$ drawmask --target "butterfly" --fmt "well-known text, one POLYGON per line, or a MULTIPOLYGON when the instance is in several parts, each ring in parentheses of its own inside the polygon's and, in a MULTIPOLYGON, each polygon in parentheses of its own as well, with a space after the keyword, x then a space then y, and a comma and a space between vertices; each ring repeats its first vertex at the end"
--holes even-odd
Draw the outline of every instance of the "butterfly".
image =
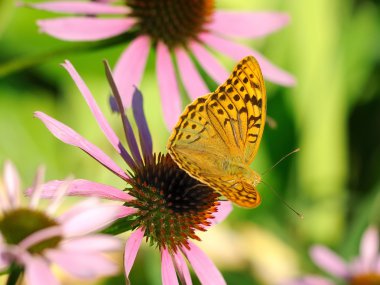
POLYGON ((262 181, 260 175, 251 169, 250 166, 258 150, 263 133, 266 115, 266 91, 262 74, 258 63, 254 57, 250 56, 244 58, 236 65, 227 81, 218 87, 215 92, 200 97, 186 107, 175 127, 168 141, 167 148, 170 155, 180 168, 184 170, 191 176, 209 186, 237 205, 250 208, 256 207, 260 204, 261 198, 255 187, 262 181))

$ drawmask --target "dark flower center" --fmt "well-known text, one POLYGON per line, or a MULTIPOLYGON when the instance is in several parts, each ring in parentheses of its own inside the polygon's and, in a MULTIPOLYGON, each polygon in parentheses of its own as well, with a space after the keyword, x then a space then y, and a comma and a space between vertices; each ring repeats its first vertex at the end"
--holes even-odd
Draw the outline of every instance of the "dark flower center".
POLYGON ((363 274, 362 274, 355 276, 350 280, 350 284, 353 285, 380 285, 380 272, 371 272, 363 274))
POLYGON ((180 45, 186 45, 189 40, 196 39, 198 34, 204 30, 203 25, 209 21, 214 8, 214 0, 126 0, 129 7, 132 8, 131 16, 138 18, 138 27, 141 33, 148 35, 156 41, 162 41, 171 48, 180 45))
MULTIPOLYGON (((18 209, 10 211, 5 213, 0 221, 0 231, 6 242, 6 243, 15 245, 19 243, 27 237, 36 232, 42 229, 58 225, 54 220, 50 218, 41 211, 29 209, 25 208, 26 209, 18 209)), ((39 243, 34 245, 28 249, 30 253, 41 253, 44 249, 49 248, 55 248, 61 240, 61 237, 54 237, 45 240, 39 243)))
POLYGON ((131 184, 132 188, 128 189, 129 193, 137 199, 125 204, 139 210, 134 217, 133 228, 140 227, 144 229, 147 240, 161 248, 167 248, 175 252, 179 246, 188 246, 188 239, 199 239, 195 232, 196 230, 205 231, 205 227, 210 225, 210 221, 217 210, 219 195, 210 188, 190 176, 184 171, 178 167, 169 155, 158 154, 150 158, 145 159, 145 165, 135 170, 131 184))

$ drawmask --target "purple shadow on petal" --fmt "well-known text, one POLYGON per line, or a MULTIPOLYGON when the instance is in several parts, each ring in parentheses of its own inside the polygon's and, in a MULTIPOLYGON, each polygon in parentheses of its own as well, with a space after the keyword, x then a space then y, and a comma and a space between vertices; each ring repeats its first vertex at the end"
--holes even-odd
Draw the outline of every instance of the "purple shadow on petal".
POLYGON ((140 91, 136 86, 133 94, 132 101, 132 108, 136 123, 138 127, 140 142, 141 147, 142 151, 144 157, 150 157, 152 156, 153 148, 152 138, 149 129, 144 112, 143 107, 143 97, 140 91))
POLYGON ((109 104, 112 111, 112 112, 116 113, 120 113, 119 110, 116 99, 114 96, 110 95, 109 98, 109 104))
POLYGON ((136 139, 133 132, 131 125, 128 119, 125 114, 123 106, 121 97, 114 80, 112 74, 112 73, 107 61, 104 61, 105 69, 107 78, 112 91, 117 103, 119 112, 120 112, 122 120, 125 136, 129 147, 135 162, 138 164, 142 164, 142 160, 136 139))

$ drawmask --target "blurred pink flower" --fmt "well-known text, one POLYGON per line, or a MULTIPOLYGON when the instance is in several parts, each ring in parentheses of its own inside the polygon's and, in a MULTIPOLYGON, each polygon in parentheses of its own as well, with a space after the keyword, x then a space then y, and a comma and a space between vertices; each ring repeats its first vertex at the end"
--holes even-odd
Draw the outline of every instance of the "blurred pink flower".
POLYGON ((20 181, 17 171, 12 163, 7 160, 4 167, 4 187, 1 192, 0 207, 1 212, 0 221, 0 267, 1 271, 15 264, 20 265, 25 272, 26 283, 30 285, 53 284, 60 284, 50 270, 50 264, 54 263, 76 278, 89 279, 117 273, 119 267, 104 256, 103 252, 119 250, 121 246, 120 240, 112 236, 92 233, 104 228, 116 219, 120 210, 120 206, 99 203, 96 199, 89 199, 76 205, 56 218, 52 215, 59 206, 66 189, 70 186, 70 181, 65 181, 55 190, 57 194, 45 211, 37 209, 42 189, 41 185, 43 178, 43 168, 38 169, 34 185, 30 190, 31 198, 28 205, 23 205, 20 201, 20 181))
MULTIPOLYGON (((327 248, 319 245, 311 248, 310 254, 312 259, 319 267, 338 279, 342 280, 352 285, 376 285, 380 284, 380 263, 379 240, 378 229, 374 227, 369 227, 365 232, 362 238, 360 248, 360 255, 351 262, 346 262, 333 252, 327 248)), ((285 283, 287 285, 334 285, 335 283, 329 279, 318 276, 307 276, 285 283)))
MULTIPOLYGON (((163 284, 178 284, 177 274, 183 284, 191 284, 190 274, 184 256, 189 261, 202 284, 226 284, 221 274, 212 262, 190 239, 199 239, 196 230, 204 231, 213 224, 222 220, 231 212, 231 203, 224 201, 218 201, 219 195, 210 188, 191 177, 177 166, 168 154, 164 155, 153 153, 153 146, 151 136, 143 110, 143 101, 141 93, 136 89, 132 99, 132 108, 136 123, 140 142, 139 146, 128 119, 124 112, 120 112, 126 140, 131 153, 128 153, 106 120, 88 88, 69 61, 63 65, 70 74, 90 108, 100 128, 110 143, 129 167, 130 171, 125 171, 116 164, 108 155, 67 126, 41 112, 36 112, 35 116, 40 119, 57 138, 66 143, 80 148, 95 159, 106 168, 122 179, 127 188, 122 190, 106 185, 86 180, 74 180, 70 185, 67 191, 67 195, 88 196, 94 196, 123 202, 125 207, 119 217, 129 226, 119 232, 134 229, 126 244, 124 259, 125 272, 127 279, 134 262, 140 245, 144 237, 152 245, 156 245, 161 252, 162 275, 163 284)), ((65 182, 56 180, 43 185, 43 197, 51 197, 55 195, 55 189, 65 182)), ((110 70, 106 68, 107 76, 117 103, 118 110, 123 110, 122 102, 110 70)))
POLYGON ((214 50, 236 61, 248 55, 252 55, 258 60, 265 78, 281 85, 290 86, 296 84, 293 76, 275 66, 261 54, 253 49, 238 42, 237 39, 252 39, 262 37, 274 32, 288 24, 290 18, 286 13, 268 12, 242 12, 214 10, 214 0, 180 1, 143 0, 129 0, 119 3, 111 1, 103 3, 71 1, 53 1, 28 5, 35 8, 54 12, 75 14, 80 16, 40 20, 37 23, 41 31, 59 39, 70 41, 96 41, 122 35, 130 31, 137 31, 137 35, 120 57, 114 69, 115 79, 125 106, 130 106, 134 90, 133 85, 139 85, 143 74, 151 46, 156 52, 156 68, 165 122, 170 129, 174 126, 182 110, 179 85, 177 78, 174 62, 176 62, 182 83, 190 98, 194 99, 209 92, 209 89, 199 73, 193 59, 198 63, 212 79, 221 84, 229 74, 210 50, 214 50))

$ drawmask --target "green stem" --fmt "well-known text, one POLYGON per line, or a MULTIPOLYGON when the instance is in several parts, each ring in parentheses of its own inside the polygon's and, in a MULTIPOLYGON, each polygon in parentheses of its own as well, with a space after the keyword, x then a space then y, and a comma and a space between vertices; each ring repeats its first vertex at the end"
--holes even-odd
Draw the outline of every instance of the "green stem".
POLYGON ((12 264, 10 267, 10 272, 7 280, 6 285, 15 285, 19 282, 18 281, 22 276, 23 271, 24 271, 23 267, 20 266, 15 264, 12 264))
POLYGON ((0 78, 6 76, 15 72, 23 70, 34 66, 55 57, 69 54, 89 51, 101 49, 109 47, 128 42, 137 36, 137 32, 129 32, 118 36, 104 40, 93 42, 84 42, 72 44, 66 46, 52 51, 28 56, 19 59, 11 60, 5 63, 0 65, 0 78))

